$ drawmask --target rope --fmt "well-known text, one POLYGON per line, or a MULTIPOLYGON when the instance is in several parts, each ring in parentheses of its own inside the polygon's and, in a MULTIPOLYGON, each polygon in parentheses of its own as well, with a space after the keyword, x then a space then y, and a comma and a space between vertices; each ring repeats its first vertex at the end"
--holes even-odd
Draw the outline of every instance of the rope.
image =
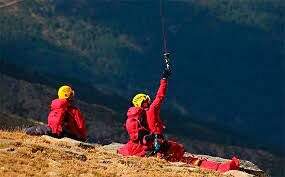
POLYGON ((160 11, 161 27, 162 31, 163 45, 163 52, 166 53, 167 53, 168 49, 167 51, 167 41, 166 36, 165 25, 165 21, 163 5, 163 0, 160 0, 160 11))

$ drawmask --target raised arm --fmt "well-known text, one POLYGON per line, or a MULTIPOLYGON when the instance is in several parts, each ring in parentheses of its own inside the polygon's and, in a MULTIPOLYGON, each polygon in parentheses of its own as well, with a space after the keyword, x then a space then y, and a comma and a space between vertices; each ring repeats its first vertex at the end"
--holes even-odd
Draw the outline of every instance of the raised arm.
POLYGON ((151 105, 151 107, 158 109, 160 108, 163 101, 166 95, 167 87, 168 82, 167 79, 164 78, 160 80, 160 85, 158 89, 157 93, 154 100, 151 105))

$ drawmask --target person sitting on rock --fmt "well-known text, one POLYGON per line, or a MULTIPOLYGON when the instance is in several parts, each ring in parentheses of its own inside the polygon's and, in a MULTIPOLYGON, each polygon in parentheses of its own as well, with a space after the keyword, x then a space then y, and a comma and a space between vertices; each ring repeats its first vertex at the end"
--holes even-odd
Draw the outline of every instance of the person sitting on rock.
POLYGON ((118 153, 127 156, 131 155, 140 156, 158 156, 163 157, 169 160, 174 161, 181 159, 184 153, 184 149, 182 145, 177 143, 173 141, 168 141, 164 139, 163 133, 165 126, 160 117, 160 112, 161 106, 166 95, 168 79, 171 74, 170 68, 165 68, 160 81, 160 85, 155 98, 152 103, 149 96, 143 93, 137 94, 132 100, 133 106, 128 109, 127 115, 127 119, 125 125, 125 127, 129 135, 130 139, 127 144, 122 147, 118 149, 118 153))
POLYGON ((85 141, 87 138, 87 132, 85 123, 85 119, 79 109, 73 105, 73 102, 75 91, 69 86, 66 85, 59 88, 58 93, 58 99, 54 99, 51 104, 50 108, 50 112, 48 116, 48 125, 40 125, 32 127, 25 129, 25 132, 30 135, 48 135, 59 138, 63 137, 67 137, 72 138, 78 140, 85 141))
POLYGON ((171 73, 170 67, 166 67, 162 75, 162 79, 160 81, 160 85, 153 103, 148 95, 142 93, 138 94, 133 98, 132 102, 133 106, 128 109, 127 115, 127 119, 125 125, 125 127, 129 135, 129 141, 124 145, 117 150, 118 153, 125 156, 138 156, 142 157, 149 156, 156 156, 173 162, 178 161, 184 162, 193 165, 199 166, 203 168, 223 172, 234 169, 238 169, 239 165, 239 160, 235 157, 230 161, 225 163, 221 163, 205 159, 197 158, 195 156, 191 156, 185 157, 184 154, 185 151, 183 145, 180 144, 174 141, 166 140, 163 134, 164 132, 165 126, 162 121, 160 116, 160 112, 161 106, 166 95, 167 86, 169 77, 171 73))

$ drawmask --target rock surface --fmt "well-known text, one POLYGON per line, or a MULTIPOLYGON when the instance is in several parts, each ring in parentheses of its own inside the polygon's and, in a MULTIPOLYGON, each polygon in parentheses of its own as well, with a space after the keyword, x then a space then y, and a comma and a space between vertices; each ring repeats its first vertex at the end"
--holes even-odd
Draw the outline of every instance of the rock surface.
POLYGON ((229 171, 224 174, 229 175, 230 175, 234 177, 254 177, 254 175, 246 173, 247 172, 244 172, 236 170, 233 170, 229 171))
MULTIPOLYGON (((240 163, 240 167, 239 171, 235 170, 232 170, 224 174, 229 174, 236 177, 254 177, 252 176, 261 177, 267 177, 268 175, 262 170, 257 166, 251 162, 245 160, 241 160, 240 163)), ((123 145, 119 143, 114 143, 107 145, 103 146, 103 149, 108 150, 114 153, 116 153, 116 150, 123 145)), ((206 155, 203 155, 193 154, 198 157, 205 158, 218 162, 225 162, 229 160, 223 158, 210 156, 206 155)), ((191 154, 186 152, 185 155, 189 155, 191 154)), ((179 164, 182 165, 184 165, 184 163, 179 164)), ((177 162, 176 164, 178 164, 177 162)))
POLYGON ((95 144, 90 144, 81 142, 66 138, 58 139, 46 136, 36 137, 38 136, 29 136, 20 132, 9 132, 0 130, 0 177, 23 176, 32 176, 39 177, 56 176, 63 177, 67 176, 74 177, 80 176, 113 177, 119 176, 136 177, 140 176, 145 177, 162 177, 160 176, 169 177, 221 177, 226 175, 215 172, 202 170, 179 164, 173 164, 161 159, 152 157, 148 158, 130 157, 125 157, 116 153, 116 148, 120 144, 113 144, 109 146, 103 146, 95 144))
MULTIPOLYGON (((144 176, 159 176, 172 177, 176 176, 187 177, 191 176, 208 177, 217 177, 228 176, 241 177, 266 176, 260 169, 250 162, 242 161, 241 171, 230 171, 224 174, 212 171, 202 170, 195 166, 191 166, 181 162, 170 163, 162 159, 151 157, 147 158, 131 157, 123 157, 115 152, 123 144, 115 143, 107 145, 102 145, 86 143, 67 138, 58 139, 47 136, 36 137, 26 135, 20 132, 4 132, 0 130, 0 177, 25 175, 23 176, 100 176, 127 176, 131 177, 144 176)), ((220 162, 226 161, 227 159, 201 155, 196 155, 220 162)))

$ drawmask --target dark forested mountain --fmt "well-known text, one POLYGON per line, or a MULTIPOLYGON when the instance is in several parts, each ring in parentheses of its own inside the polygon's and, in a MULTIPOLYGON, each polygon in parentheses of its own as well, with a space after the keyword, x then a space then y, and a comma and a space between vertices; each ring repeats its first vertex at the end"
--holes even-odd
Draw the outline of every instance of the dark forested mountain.
MULTIPOLYGON (((173 67, 173 74, 164 111, 169 133, 201 140, 266 149, 280 154, 284 152, 285 133, 283 129, 284 121, 284 77, 285 41, 284 24, 285 1, 281 0, 185 0, 181 1, 163 1, 164 16, 166 28, 168 46, 171 56, 173 67)), ((0 9, 0 72, 18 79, 40 84, 55 88, 64 83, 72 84, 77 90, 79 98, 88 104, 99 104, 114 110, 119 114, 123 115, 128 105, 129 99, 138 91, 145 91, 153 96, 155 92, 163 66, 163 62, 161 58, 162 50, 161 18, 159 1, 112 1, 90 0, 26 0, 15 5, 0 9)))

